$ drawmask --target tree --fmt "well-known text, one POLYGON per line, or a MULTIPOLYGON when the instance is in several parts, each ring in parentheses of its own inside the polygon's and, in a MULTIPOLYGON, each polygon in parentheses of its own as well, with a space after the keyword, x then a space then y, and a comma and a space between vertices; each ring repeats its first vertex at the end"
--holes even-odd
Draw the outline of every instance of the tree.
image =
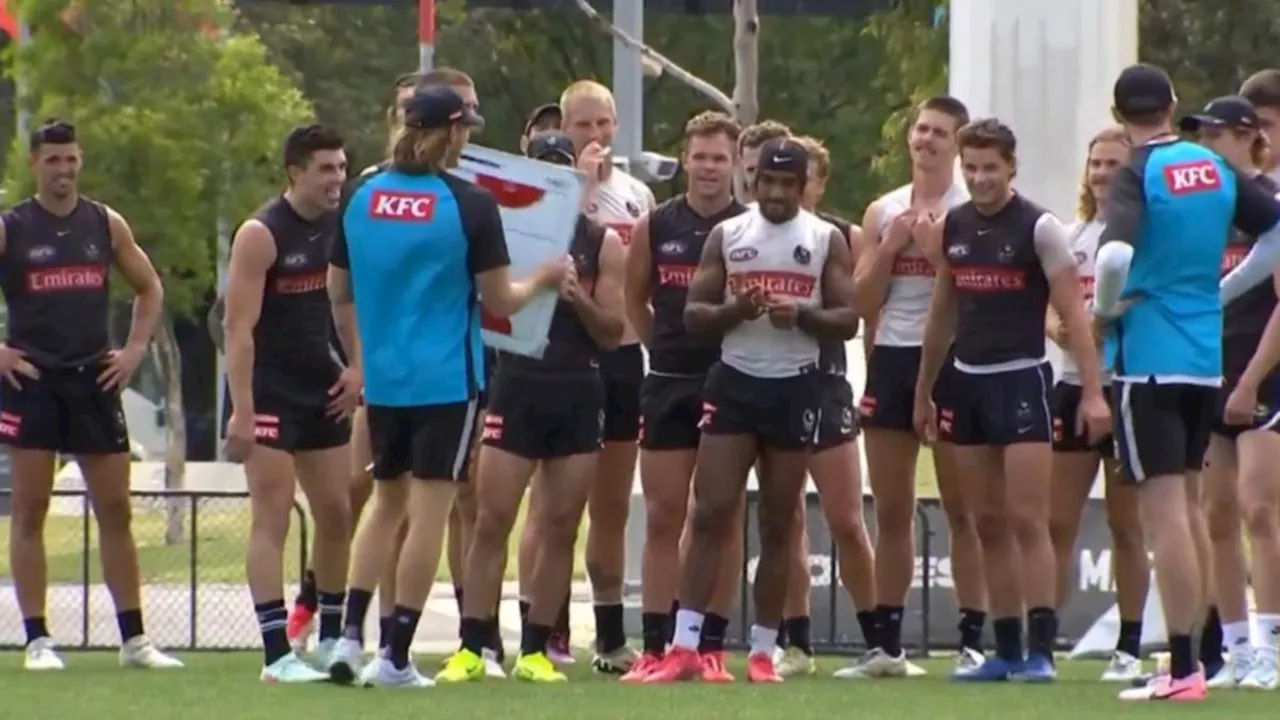
MULTIPOLYGON (((67 0, 22 0, 19 13, 33 29, 33 39, 15 52, 12 69, 26 90, 18 100, 35 118, 58 117, 75 123, 86 158, 80 181, 82 192, 115 208, 130 222, 139 243, 156 266, 166 288, 166 311, 154 339, 153 356, 164 383, 167 436, 166 487, 183 488, 186 441, 177 344, 173 332, 173 318, 188 315, 214 290, 215 233, 219 217, 242 218, 280 187, 279 145, 291 126, 310 117, 311 109, 295 86, 266 60, 264 47, 255 35, 218 33, 231 22, 228 7, 218 0, 97 0, 85 5, 75 32, 58 20, 67 0)), ((18 137, 10 156, 6 190, 13 199, 33 192, 23 138, 18 137)), ((166 540, 177 542, 182 536, 181 503, 172 503, 166 540)))

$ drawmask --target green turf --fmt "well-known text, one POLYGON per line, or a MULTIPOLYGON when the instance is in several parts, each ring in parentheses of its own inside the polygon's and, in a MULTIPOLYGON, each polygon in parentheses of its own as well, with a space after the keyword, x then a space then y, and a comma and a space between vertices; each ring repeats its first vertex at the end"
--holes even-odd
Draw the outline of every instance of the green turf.
MULTIPOLYGON (((68 653, 69 670, 61 674, 22 674, 18 653, 0 654, 0 686, 4 687, 5 718, 72 718, 93 716, 94 720, 177 718, 184 720, 279 720, 286 717, 343 720, 356 717, 407 718, 576 720, 590 716, 610 720, 719 720, 841 719, 855 717, 879 720, 991 720, 1107 718, 1188 717, 1275 717, 1276 696, 1239 691, 1219 692, 1208 703, 1173 708, 1156 704, 1124 704, 1116 699, 1117 687, 1095 681, 1102 667, 1096 662, 1063 662, 1060 680, 1055 686, 963 685, 947 681, 948 660, 926 661, 931 676, 918 679, 856 683, 831 679, 828 675, 842 663, 837 658, 821 660, 819 676, 791 680, 780 686, 757 687, 741 682, 732 685, 622 686, 612 679, 592 676, 582 659, 571 671, 568 685, 532 686, 508 680, 422 690, 366 690, 324 686, 267 686, 257 682, 258 654, 186 654, 187 669, 152 673, 117 669, 114 653, 68 653)), ((438 658, 419 658, 419 668, 435 670, 438 658)), ((741 663, 732 667, 741 676, 741 663)))

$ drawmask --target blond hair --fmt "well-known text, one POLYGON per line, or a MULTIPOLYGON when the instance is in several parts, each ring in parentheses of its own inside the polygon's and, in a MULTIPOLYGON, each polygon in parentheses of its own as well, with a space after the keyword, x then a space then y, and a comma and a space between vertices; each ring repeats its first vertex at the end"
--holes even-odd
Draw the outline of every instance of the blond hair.
POLYGON ((421 174, 438 173, 456 164, 460 150, 453 141, 453 126, 426 128, 402 127, 393 133, 389 155, 392 163, 396 170, 409 174, 421 174))
POLYGON ((811 136, 799 136, 792 138, 805 149, 818 178, 825 179, 829 178, 831 169, 831 154, 822 141, 811 136))
POLYGON ((1077 218, 1084 222, 1091 222, 1096 219, 1099 211, 1097 200, 1089 185, 1089 172, 1087 158, 1097 144, 1104 142, 1119 142, 1128 147, 1129 143, 1128 136, 1123 127, 1117 126, 1108 126, 1097 133, 1089 142, 1086 157, 1086 165, 1081 177, 1077 208, 1077 218))
POLYGON ((788 126, 773 120, 764 120, 743 129, 738 141, 738 149, 740 153, 746 149, 753 149, 761 146, 769 140, 791 137, 792 131, 788 126))
POLYGON ((604 85, 594 80, 578 80, 569 85, 562 93, 559 99, 561 114, 567 116, 569 107, 572 102, 579 99, 591 99, 607 104, 616 115, 616 107, 614 98, 610 89, 604 85))

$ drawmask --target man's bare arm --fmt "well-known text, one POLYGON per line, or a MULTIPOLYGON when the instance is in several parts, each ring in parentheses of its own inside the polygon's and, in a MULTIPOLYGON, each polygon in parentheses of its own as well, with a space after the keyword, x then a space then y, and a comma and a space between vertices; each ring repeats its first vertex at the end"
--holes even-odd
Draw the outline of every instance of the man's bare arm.
POLYGON ((882 248, 880 229, 882 211, 878 203, 872 203, 865 212, 862 224, 859 261, 855 269, 854 288, 856 304, 866 317, 871 313, 877 314, 884 303, 892 276, 893 263, 897 254, 882 248))
POLYGON ((653 265, 652 250, 650 246, 649 223, 649 214, 640 218, 632 230, 631 241, 626 253, 625 306, 626 316, 643 344, 648 347, 652 340, 654 314, 651 306, 653 265))
POLYGON ((363 368, 359 336, 354 307, 354 295, 349 270, 331 264, 328 269, 327 285, 337 337, 350 367, 361 373, 363 368))
MULTIPOLYGON (((1280 363, 1280 306, 1272 311, 1256 349, 1236 386, 1258 388, 1262 382, 1280 363)), ((1280 271, 1273 274, 1273 282, 1277 293, 1280 293, 1280 271)))
POLYGON ((734 328, 743 321, 742 314, 732 305, 725 302, 725 287, 727 280, 727 271, 723 255, 723 230, 718 226, 710 232, 704 246, 699 265, 695 273, 688 292, 683 316, 687 330, 692 334, 722 334, 734 328))
POLYGON ((269 270, 276 260, 275 241, 270 231, 258 220, 250 220, 240 227, 233 239, 228 267, 225 318, 225 340, 228 383, 233 409, 237 414, 252 414, 254 410, 253 383, 255 346, 254 332, 260 317, 264 285, 269 270))
POLYGON ((801 308, 797 317, 797 326, 808 334, 821 339, 849 340, 857 333, 858 317, 854 301, 852 253, 840 231, 834 228, 828 239, 829 248, 822 272, 822 308, 801 308))
POLYGON ((130 332, 126 342, 127 347, 144 350, 150 342, 159 321, 163 309, 164 289, 158 274, 147 255, 138 245, 127 221, 114 210, 107 208, 108 222, 116 267, 135 293, 130 332))
POLYGON ((621 341, 625 328, 623 302, 624 268, 625 256, 619 236, 612 230, 607 230, 604 235, 598 258, 597 274, 592 295, 580 293, 573 299, 573 307, 589 334, 599 347, 606 350, 616 348, 621 341))
POLYGON ((954 280, 949 264, 937 268, 936 281, 925 325, 920 368, 915 389, 916 397, 926 397, 930 395, 940 373, 949 348, 954 338, 956 325, 956 306, 954 298, 954 280))
POLYGON ((1056 313, 1067 333, 1067 348, 1077 365, 1083 393, 1100 397, 1102 393, 1100 357, 1092 335, 1092 320, 1086 310, 1068 232, 1052 214, 1046 213, 1037 222, 1034 229, 1034 247, 1043 272, 1049 283, 1051 310, 1056 313))

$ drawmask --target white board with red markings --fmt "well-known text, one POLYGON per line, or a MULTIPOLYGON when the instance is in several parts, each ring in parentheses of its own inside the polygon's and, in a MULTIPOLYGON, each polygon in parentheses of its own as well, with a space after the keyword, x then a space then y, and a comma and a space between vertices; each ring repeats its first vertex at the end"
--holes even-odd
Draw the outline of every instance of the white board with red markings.
MULTIPOLYGON (((511 262, 511 276, 515 279, 527 276, 543 263, 568 255, 586 186, 586 176, 576 170, 470 144, 463 151, 458 167, 451 171, 455 176, 487 189, 498 201, 511 262)), ((503 320, 482 312, 482 337, 485 344, 498 350, 539 358, 545 348, 557 297, 555 293, 548 292, 534 299, 517 314, 503 320)))

